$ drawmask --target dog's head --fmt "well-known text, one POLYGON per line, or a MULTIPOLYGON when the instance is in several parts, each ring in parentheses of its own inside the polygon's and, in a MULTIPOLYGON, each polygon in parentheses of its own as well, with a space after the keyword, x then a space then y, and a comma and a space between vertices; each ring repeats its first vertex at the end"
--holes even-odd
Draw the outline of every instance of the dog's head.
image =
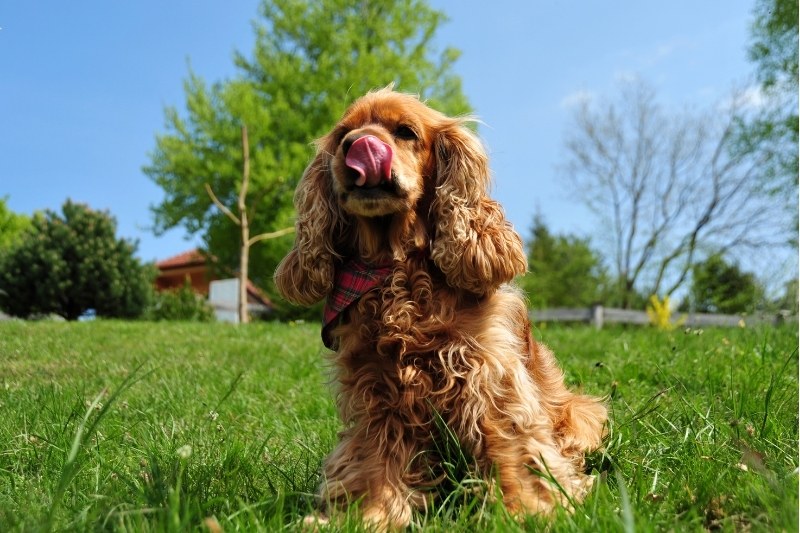
POLYGON ((353 103, 333 130, 317 142, 317 154, 302 178, 295 195, 295 204, 298 214, 295 246, 278 268, 275 278, 278 289, 289 300, 303 305, 321 300, 332 289, 334 266, 339 259, 356 256, 367 261, 403 260, 411 252, 427 252, 452 286, 481 294, 525 270, 525 260, 520 239, 506 221, 498 205, 487 196, 490 179, 487 157, 479 141, 464 125, 465 119, 448 117, 430 108, 413 96, 384 89, 370 93, 353 103))
POLYGON ((384 90, 369 94, 353 104, 326 140, 331 156, 331 170, 333 190, 343 210, 351 215, 369 217, 403 214, 415 209, 425 191, 426 183, 430 186, 435 175, 435 154, 433 148, 439 133, 451 120, 426 106, 415 97, 384 90))

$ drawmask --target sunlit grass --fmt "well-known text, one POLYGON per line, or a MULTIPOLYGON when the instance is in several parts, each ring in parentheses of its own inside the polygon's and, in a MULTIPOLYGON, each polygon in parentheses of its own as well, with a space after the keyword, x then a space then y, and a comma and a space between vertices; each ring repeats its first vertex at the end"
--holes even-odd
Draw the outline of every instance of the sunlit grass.
MULTIPOLYGON (((0 531, 59 530, 179 531, 192 530, 258 531, 299 530, 302 518, 312 510, 321 461, 334 444, 339 427, 327 378, 325 359, 316 324, 258 324, 239 328, 222 324, 153 324, 97 321, 87 324, 0 322, 0 531)), ((716 530, 797 531, 798 516, 798 376, 796 328, 747 330, 741 329, 660 332, 648 329, 549 328, 534 333, 557 352, 571 385, 594 394, 609 395, 613 421, 604 450, 589 457, 597 478, 593 492, 574 514, 559 513, 551 519, 553 531, 716 530)), ((440 427, 448 483, 430 508, 414 517, 414 527, 428 531, 505 531, 541 529, 545 521, 534 516, 519 524, 498 504, 495 486, 472 475, 469 458, 440 427)), ((361 530, 356 508, 334 529, 361 530)))

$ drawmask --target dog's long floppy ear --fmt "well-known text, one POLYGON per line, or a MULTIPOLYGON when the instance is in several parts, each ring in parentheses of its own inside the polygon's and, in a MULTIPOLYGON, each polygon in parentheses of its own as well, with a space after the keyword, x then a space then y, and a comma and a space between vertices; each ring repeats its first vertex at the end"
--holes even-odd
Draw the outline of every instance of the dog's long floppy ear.
POLYGON ((295 192, 294 203, 297 212, 295 241, 292 249, 277 267, 274 277, 276 287, 283 297, 293 303, 301 305, 310 305, 323 299, 332 290, 334 274, 334 261, 338 256, 335 245, 342 231, 343 219, 338 205, 334 200, 330 170, 330 161, 334 147, 329 137, 324 137, 317 142, 317 154, 305 171, 295 192))
POLYGON ((488 159, 479 140, 463 126, 463 122, 454 120, 440 130, 435 147, 437 182, 435 197, 431 208, 435 223, 435 234, 431 249, 431 257, 445 275, 449 284, 480 295, 491 292, 501 284, 526 271, 527 263, 521 239, 507 220, 499 204, 488 197, 490 178, 488 159))

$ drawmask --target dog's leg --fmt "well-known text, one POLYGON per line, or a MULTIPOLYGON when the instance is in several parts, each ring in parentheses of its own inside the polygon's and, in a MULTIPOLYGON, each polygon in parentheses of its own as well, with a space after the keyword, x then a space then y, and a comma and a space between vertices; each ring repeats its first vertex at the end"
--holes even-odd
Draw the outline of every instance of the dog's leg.
POLYGON ((581 496, 584 492, 585 476, 574 468, 573 463, 562 455, 554 438, 553 430, 545 413, 540 412, 533 424, 514 417, 515 405, 505 405, 506 409, 488 414, 482 424, 485 437, 485 460, 491 463, 499 480, 504 502, 513 515, 548 513, 560 505, 569 509, 573 498, 581 496))
MULTIPOLYGON (((463 441, 472 444, 472 451, 485 469, 493 469, 501 487, 505 504, 514 514, 547 513, 559 505, 568 509, 583 497, 592 479, 581 472, 582 450, 564 454, 567 427, 557 427, 558 422, 564 424, 567 403, 570 415, 590 418, 577 403, 568 401, 575 396, 565 388, 562 375, 550 353, 533 353, 524 310, 520 305, 512 317, 518 319, 504 323, 498 320, 491 326, 481 328, 475 338, 477 342, 453 344, 448 350, 449 354, 462 354, 458 365, 463 371, 462 404, 455 425, 463 441), (535 354, 537 361, 530 361, 535 354)), ((588 446, 592 444, 591 432, 596 422, 589 420, 589 437, 582 444, 588 446)))
POLYGON ((607 420, 607 409, 599 398, 573 393, 566 388, 563 375, 552 352, 545 346, 536 342, 530 338, 530 355, 527 366, 530 374, 541 393, 542 403, 552 421, 557 441, 564 455, 573 458, 579 470, 583 465, 583 455, 600 447, 605 434, 605 424, 607 420))
POLYGON ((495 477, 499 484, 504 502, 511 512, 516 515, 547 513, 559 505, 569 508, 572 500, 582 495, 586 476, 576 469, 572 460, 561 453, 550 415, 544 406, 542 395, 530 375, 522 357, 508 357, 509 353, 522 353, 518 343, 516 352, 504 349, 500 339, 492 346, 501 350, 485 348, 478 353, 469 353, 467 348, 455 350, 464 354, 464 368, 470 369, 465 375, 459 408, 450 411, 449 423, 486 473, 495 477))
POLYGON ((359 502, 362 519, 380 531, 402 529, 410 523, 412 512, 411 500, 414 495, 403 479, 409 464, 413 459, 408 441, 403 435, 401 424, 388 414, 384 420, 372 420, 372 424, 358 424, 342 433, 340 442, 326 461, 320 495, 330 514, 343 510, 350 504, 359 502))

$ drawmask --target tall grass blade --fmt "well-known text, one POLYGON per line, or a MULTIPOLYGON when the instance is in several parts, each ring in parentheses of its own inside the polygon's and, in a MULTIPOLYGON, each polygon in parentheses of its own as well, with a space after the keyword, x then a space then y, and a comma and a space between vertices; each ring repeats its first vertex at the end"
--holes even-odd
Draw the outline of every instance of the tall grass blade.
POLYGON ((620 493, 622 517, 623 517, 623 525, 625 533, 635 533, 636 529, 632 508, 628 492, 621 474, 617 469, 615 475, 620 493))
POLYGON ((214 407, 212 411, 217 412, 220 406, 226 401, 235 390, 244 375, 245 371, 240 371, 238 375, 234 378, 225 394, 221 398, 214 407))
POLYGON ((91 402, 76 430, 71 447, 61 471, 58 483, 52 497, 51 504, 38 530, 48 532, 52 530, 54 518, 68 487, 80 469, 81 464, 78 458, 80 451, 87 441, 95 432, 100 423, 104 419, 110 408, 121 394, 150 373, 146 373, 140 377, 136 376, 145 363, 141 363, 124 379, 120 385, 109 397, 107 402, 101 405, 101 401, 108 389, 102 390, 91 402), (91 415, 95 410, 99 411, 87 428, 91 415))
MULTIPOLYGON (((765 435, 765 431, 768 418, 770 405, 773 393, 775 389, 776 375, 774 372, 770 378, 770 382, 765 395, 764 406, 764 414, 759 434, 762 439, 765 435)), ((797 347, 789 356, 784 363, 783 367, 781 369, 777 374, 777 378, 782 377, 788 366, 791 361, 796 361, 798 351, 797 347)))

